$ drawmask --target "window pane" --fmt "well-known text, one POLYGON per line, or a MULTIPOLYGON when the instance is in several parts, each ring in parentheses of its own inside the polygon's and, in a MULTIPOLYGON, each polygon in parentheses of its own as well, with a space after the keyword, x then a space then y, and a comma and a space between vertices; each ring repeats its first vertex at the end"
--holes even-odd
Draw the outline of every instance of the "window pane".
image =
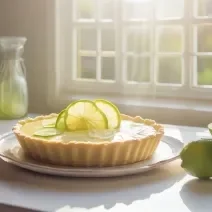
POLYGON ((157 33, 158 39, 158 50, 161 52, 182 52, 183 50, 183 46, 182 27, 174 26, 176 27, 162 27, 158 28, 158 35, 157 33))
POLYGON ((197 68, 198 74, 197 72, 198 80, 198 85, 212 85, 212 57, 198 57, 197 60, 197 68))
POLYGON ((115 51, 115 30, 113 29, 103 29, 101 33, 102 37, 101 41, 102 43, 102 51, 115 51))
POLYGON ((127 51, 130 52, 134 52, 138 54, 143 52, 149 52, 150 50, 150 39, 151 33, 150 35, 150 30, 144 29, 130 29, 128 33, 127 40, 127 51))
POLYGON ((76 1, 75 1, 77 5, 77 18, 80 19, 94 19, 95 15, 96 7, 96 0, 78 0, 76 1))
POLYGON ((197 34, 198 39, 197 43, 198 43, 197 47, 197 51, 200 52, 212 52, 212 25, 201 25, 203 26, 198 26, 197 31, 198 36, 197 34))
POLYGON ((181 57, 159 57, 158 66, 158 77, 157 81, 160 83, 166 83, 177 84, 181 84, 182 66, 182 61, 181 57))
POLYGON ((196 7, 197 9, 196 14, 197 12, 197 16, 211 16, 212 14, 212 0, 195 0, 197 1, 197 5, 196 7))
POLYGON ((81 50, 96 50, 97 37, 97 33, 95 29, 82 29, 78 30, 77 39, 78 37, 78 48, 81 50))
POLYGON ((148 57, 136 57, 128 56, 127 61, 127 79, 128 81, 137 82, 149 82, 150 80, 150 58, 148 57))
POLYGON ((104 19, 108 19, 113 20, 114 18, 114 1, 112 0, 101 0, 101 9, 102 7, 101 12, 101 18, 104 19))
POLYGON ((78 64, 78 70, 77 77, 80 78, 92 79, 96 79, 96 58, 94 57, 81 56, 83 57, 79 57, 78 64))
POLYGON ((143 20, 150 19, 152 15, 152 12, 151 1, 149 0, 140 1, 136 0, 125 0, 125 19, 130 20, 143 20))
POLYGON ((184 0, 157 0, 156 10, 156 14, 158 19, 176 18, 179 18, 183 16, 184 10, 184 0))
POLYGON ((112 58, 103 57, 102 60, 102 69, 101 78, 107 80, 114 80, 115 78, 115 62, 114 58, 110 57, 112 58))

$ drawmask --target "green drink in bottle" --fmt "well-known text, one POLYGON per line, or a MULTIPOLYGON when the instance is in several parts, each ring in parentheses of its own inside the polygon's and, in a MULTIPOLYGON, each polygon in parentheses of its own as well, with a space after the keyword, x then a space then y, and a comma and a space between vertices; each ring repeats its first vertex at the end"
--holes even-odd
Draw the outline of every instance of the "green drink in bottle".
POLYGON ((20 37, 0 37, 0 119, 10 119, 21 118, 27 114, 28 106, 28 95, 26 78, 25 67, 23 60, 21 57, 23 52, 23 47, 26 41, 26 38, 20 37))

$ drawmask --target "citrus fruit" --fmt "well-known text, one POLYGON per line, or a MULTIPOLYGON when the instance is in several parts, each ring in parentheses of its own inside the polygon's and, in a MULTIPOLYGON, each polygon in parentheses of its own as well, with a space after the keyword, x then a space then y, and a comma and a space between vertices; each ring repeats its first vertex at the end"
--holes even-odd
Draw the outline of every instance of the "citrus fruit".
POLYGON ((65 124, 65 119, 64 121, 65 114, 65 110, 62 110, 59 114, 57 118, 55 126, 57 129, 64 130, 66 129, 65 124))
POLYGON ((120 127, 121 119, 120 113, 117 107, 112 103, 106 100, 100 99, 98 99, 94 101, 98 108, 102 110, 102 111, 105 115, 107 117, 108 123, 108 128, 111 129, 116 129, 120 127))
POLYGON ((71 131, 83 130, 96 129, 100 130, 101 129, 107 129, 108 127, 108 121, 106 116, 96 105, 93 101, 87 100, 81 100, 73 102, 69 105, 65 111, 65 115, 64 117, 66 128, 71 131))
POLYGON ((182 161, 181 166, 183 168, 190 174, 198 178, 206 179, 212 177, 212 139, 200 139, 202 140, 193 141, 186 145, 183 149, 180 154, 180 157, 182 161))
POLYGON ((60 130, 53 128, 43 128, 38 130, 33 134, 36 136, 40 136, 45 137, 54 136, 58 135, 62 133, 60 130))

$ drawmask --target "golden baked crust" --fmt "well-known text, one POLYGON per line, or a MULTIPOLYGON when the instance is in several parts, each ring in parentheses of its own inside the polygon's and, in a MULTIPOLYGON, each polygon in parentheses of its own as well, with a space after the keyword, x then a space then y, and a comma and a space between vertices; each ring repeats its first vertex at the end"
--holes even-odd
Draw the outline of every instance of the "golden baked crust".
POLYGON ((47 142, 44 138, 28 136, 21 131, 21 127, 27 123, 41 120, 54 117, 59 114, 51 114, 44 116, 39 116, 35 118, 30 118, 20 121, 13 127, 13 131, 21 146, 26 154, 30 156, 36 160, 48 163, 59 165, 65 165, 85 167, 101 167, 122 165, 129 164, 145 160, 151 157, 155 151, 161 139, 164 134, 164 129, 162 125, 158 124, 153 120, 147 119, 143 119, 139 116, 133 117, 123 114, 121 116, 122 120, 130 120, 134 122, 141 123, 151 126, 155 129, 155 134, 142 138, 125 141, 118 141, 114 142, 106 141, 101 142, 75 141, 64 142, 51 140, 47 142))

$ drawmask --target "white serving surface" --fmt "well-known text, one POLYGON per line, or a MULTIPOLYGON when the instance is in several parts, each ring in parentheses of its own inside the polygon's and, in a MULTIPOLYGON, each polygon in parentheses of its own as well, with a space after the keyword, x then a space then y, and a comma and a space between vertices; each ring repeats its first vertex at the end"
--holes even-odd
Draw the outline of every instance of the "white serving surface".
MULTIPOLYGON (((143 173, 131 176, 111 178, 70 178, 52 176, 40 174, 22 169, 0 160, 0 202, 47 211, 64 212, 68 211, 75 212, 82 212, 86 211, 93 212, 110 211, 114 212, 125 211, 135 212, 139 211, 152 212, 157 212, 161 211, 166 212, 210 212, 212 207, 212 183, 209 181, 200 181, 195 178, 188 175, 180 166, 181 161, 178 159, 159 168, 143 173), (72 210, 65 210, 65 208, 70 209, 72 210)), ((177 126, 165 125, 165 134, 176 138, 182 140, 186 143, 190 141, 209 136, 209 131, 205 128, 201 128, 182 126, 177 126)), ((16 121, 0 121, 0 134, 4 133, 10 130, 16 121)), ((2 205, 0 211, 5 211, 2 205)))

